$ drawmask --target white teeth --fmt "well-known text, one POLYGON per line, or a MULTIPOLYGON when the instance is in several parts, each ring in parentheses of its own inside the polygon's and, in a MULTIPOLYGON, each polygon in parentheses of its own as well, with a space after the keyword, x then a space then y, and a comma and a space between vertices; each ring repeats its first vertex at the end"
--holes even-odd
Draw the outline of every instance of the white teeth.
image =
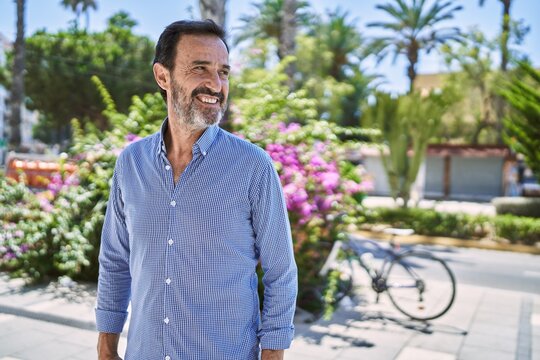
POLYGON ((217 99, 213 98, 201 97, 201 100, 206 103, 214 104, 217 103, 217 99))

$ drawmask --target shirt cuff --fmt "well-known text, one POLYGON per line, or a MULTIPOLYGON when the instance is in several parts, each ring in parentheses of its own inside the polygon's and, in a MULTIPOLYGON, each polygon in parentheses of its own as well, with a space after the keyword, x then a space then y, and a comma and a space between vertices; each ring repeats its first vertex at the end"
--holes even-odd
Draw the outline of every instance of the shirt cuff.
POLYGON ((280 350, 289 348, 292 342, 294 335, 294 326, 288 328, 279 329, 271 330, 260 330, 259 334, 259 338, 261 349, 280 350))
POLYGON ((127 312, 121 312, 109 311, 95 308, 97 331, 107 333, 116 333, 118 334, 122 332, 125 323, 127 318, 128 314, 127 312))

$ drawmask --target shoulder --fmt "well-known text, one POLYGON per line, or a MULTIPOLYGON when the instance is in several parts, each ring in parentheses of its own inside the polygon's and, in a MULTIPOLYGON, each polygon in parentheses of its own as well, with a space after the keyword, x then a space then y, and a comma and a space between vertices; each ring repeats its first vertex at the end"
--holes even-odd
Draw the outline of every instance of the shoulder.
POLYGON ((159 137, 159 133, 155 133, 144 138, 133 142, 127 145, 120 153, 117 159, 116 164, 116 168, 122 168, 129 167, 130 164, 134 162, 138 162, 151 159, 149 158, 154 155, 158 148, 159 137))
POLYGON ((259 165, 258 166, 272 164, 272 161, 268 153, 262 148, 223 129, 221 129, 221 144, 226 151, 234 155, 238 161, 259 165))

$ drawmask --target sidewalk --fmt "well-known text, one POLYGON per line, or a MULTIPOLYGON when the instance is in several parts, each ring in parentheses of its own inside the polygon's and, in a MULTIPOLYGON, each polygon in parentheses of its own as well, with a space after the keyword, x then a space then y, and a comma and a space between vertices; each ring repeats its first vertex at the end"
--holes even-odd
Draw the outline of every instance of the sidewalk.
MULTIPOLYGON (((289 360, 330 359, 418 360, 483 359, 527 359, 540 360, 540 297, 532 294, 491 289, 480 287, 459 285, 456 302, 448 314, 428 324, 411 321, 395 311, 386 296, 382 295, 380 304, 374 304, 374 294, 366 287, 360 288, 354 299, 345 299, 330 321, 319 320, 313 323, 303 323, 300 315, 297 319, 295 341, 285 357, 289 360)), ((65 280, 42 287, 23 288, 20 280, 8 280, 5 274, 0 274, 0 360, 95 359, 95 343, 98 335, 94 330, 94 316, 95 286, 79 284, 65 280)), ((123 335, 120 346, 121 350, 125 349, 126 339, 123 335)))

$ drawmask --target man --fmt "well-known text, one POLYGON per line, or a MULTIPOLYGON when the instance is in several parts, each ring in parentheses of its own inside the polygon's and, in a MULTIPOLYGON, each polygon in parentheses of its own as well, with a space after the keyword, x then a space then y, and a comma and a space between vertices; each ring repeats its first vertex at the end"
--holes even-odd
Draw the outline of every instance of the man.
POLYGON ((118 359, 117 346, 131 299, 131 315, 125 359, 155 360, 220 359, 249 360, 258 358, 260 349, 262 360, 283 359, 284 350, 290 346, 294 329, 292 324, 297 290, 297 274, 285 204, 279 181, 269 156, 261 149, 222 130, 217 126, 227 106, 229 66, 228 53, 223 30, 211 21, 178 21, 168 26, 161 35, 156 48, 153 72, 167 104, 168 116, 159 132, 130 145, 121 154, 116 163, 102 236, 96 317, 99 334, 98 347, 99 360, 118 359), (265 287, 263 309, 259 311, 256 266, 259 260, 265 273, 263 280, 265 287))

